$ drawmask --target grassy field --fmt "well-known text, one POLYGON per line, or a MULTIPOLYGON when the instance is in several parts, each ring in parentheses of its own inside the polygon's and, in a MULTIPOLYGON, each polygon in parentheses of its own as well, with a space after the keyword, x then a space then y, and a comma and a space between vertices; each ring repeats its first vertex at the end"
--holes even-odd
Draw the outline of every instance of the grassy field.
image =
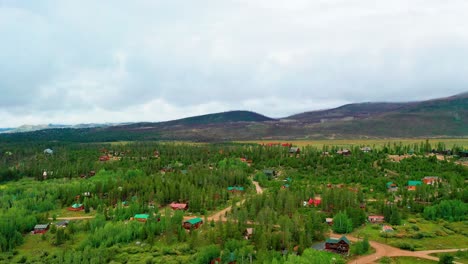
POLYGON ((403 243, 414 247, 414 250, 456 249, 461 247, 464 248, 468 243, 468 236, 466 236, 466 230, 468 230, 468 224, 463 222, 453 222, 455 223, 442 222, 438 223, 426 221, 423 219, 412 219, 411 222, 406 221, 400 226, 394 226, 395 231, 386 238, 381 235, 381 226, 377 224, 368 224, 365 226, 356 230, 352 235, 362 237, 367 235, 369 239, 383 243, 389 244, 396 247, 400 247, 403 243))
POLYGON ((454 261, 466 264, 468 264, 468 251, 464 250, 466 251, 455 252, 451 253, 440 253, 430 254, 437 257, 441 257, 443 255, 449 255, 454 256, 454 261))
POLYGON ((434 264, 439 262, 425 259, 410 257, 397 257, 395 258, 384 258, 379 261, 379 263, 392 264, 434 264))
MULTIPOLYGON (((361 146, 381 147, 388 143, 392 144, 395 143, 399 144, 400 142, 404 145, 413 144, 418 144, 425 141, 427 139, 412 139, 409 138, 405 139, 350 139, 328 140, 292 140, 280 141, 286 143, 292 143, 293 145, 302 147, 305 146, 310 146, 314 147, 321 148, 326 145, 331 146, 340 146, 344 147, 361 146)), ((455 146, 463 146, 464 148, 468 148, 468 138, 436 138, 432 139, 428 139, 430 144, 435 145, 440 142, 444 143, 448 148, 455 146)), ((239 141, 239 143, 258 143, 258 144, 274 142, 281 142, 277 140, 256 140, 254 141, 239 141)))

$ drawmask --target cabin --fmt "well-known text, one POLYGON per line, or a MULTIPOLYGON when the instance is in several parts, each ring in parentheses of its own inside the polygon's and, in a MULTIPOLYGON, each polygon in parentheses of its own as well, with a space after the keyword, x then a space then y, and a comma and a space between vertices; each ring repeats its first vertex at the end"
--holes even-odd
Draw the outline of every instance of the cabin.
POLYGON ((203 223, 203 220, 200 218, 194 218, 187 220, 183 222, 183 227, 186 229, 196 229, 200 227, 203 223))
POLYGON ((300 148, 298 147, 290 147, 289 150, 289 154, 300 154, 300 148))
POLYGON ((368 221, 371 223, 383 223, 385 219, 384 216, 380 215, 372 215, 368 216, 368 221))
POLYGON ((254 233, 254 229, 252 228, 246 228, 246 230, 244 232, 244 237, 247 241, 248 240, 252 237, 254 233))
POLYGON ((37 224, 36 226, 35 224, 34 230, 31 232, 34 234, 44 234, 48 231, 49 227, 49 224, 37 224))
POLYGON ((436 183, 441 181, 439 177, 435 176, 427 176, 423 178, 422 181, 424 183, 427 185, 432 185, 436 184, 436 183))
POLYGON ((58 222, 54 225, 56 225, 56 227, 60 228, 64 228, 68 226, 69 222, 69 220, 65 220, 58 222))
POLYGON ((394 230, 391 226, 387 225, 384 225, 382 228, 382 232, 393 232, 394 230))
POLYGON ((188 204, 184 203, 171 203, 170 206, 173 210, 187 210, 188 208, 188 204))
POLYGON ((277 174, 275 170, 269 169, 264 170, 263 172, 267 177, 270 180, 277 177, 277 174))
POLYGON ((386 185, 388 191, 391 192, 396 192, 398 189, 398 187, 395 183, 391 182, 387 182, 386 185))
POLYGON ((148 220, 149 216, 149 214, 136 214, 133 218, 133 220, 136 220, 140 222, 146 222, 148 220))
POLYGON ((329 225, 331 225, 329 226, 333 225, 333 218, 325 218, 325 222, 329 225))
POLYGON ((418 186, 422 185, 422 182, 420 181, 408 181, 408 183, 407 190, 410 191, 416 191, 417 187, 418 186))
POLYGON ((338 239, 330 238, 326 240, 325 244, 325 248, 328 252, 329 251, 342 254, 344 253, 348 253, 349 252, 350 242, 346 237, 347 236, 342 236, 342 237, 338 239))
POLYGON ((52 155, 53 154, 53 150, 49 148, 45 149, 43 152, 45 153, 43 154, 52 155))
POLYGON ((336 153, 340 155, 345 156, 351 155, 351 151, 347 149, 342 149, 344 150, 338 150, 336 153))
POLYGON ((228 188, 227 186, 227 190, 232 193, 240 192, 244 192, 244 187, 233 186, 229 186, 228 188))
POLYGON ((365 153, 373 152, 371 151, 373 150, 369 147, 367 146, 360 149, 360 150, 365 153))
POLYGON ((96 175, 96 172, 93 170, 89 172, 89 176, 91 177, 96 175))
POLYGON ((70 207, 67 208, 68 211, 80 211, 84 210, 84 206, 85 205, 76 203, 74 204, 70 207))

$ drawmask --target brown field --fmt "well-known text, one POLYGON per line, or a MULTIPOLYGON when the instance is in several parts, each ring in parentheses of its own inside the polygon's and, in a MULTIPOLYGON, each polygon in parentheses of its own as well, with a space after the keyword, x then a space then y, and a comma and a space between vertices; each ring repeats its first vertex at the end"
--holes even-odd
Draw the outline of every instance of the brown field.
MULTIPOLYGON (((263 140, 241 141, 237 141, 240 143, 253 143, 264 144, 272 142, 290 143, 296 146, 302 147, 306 146, 310 146, 320 148, 324 146, 338 146, 343 147, 364 146, 368 146, 376 148, 381 147, 389 143, 393 145, 394 143, 398 144, 401 143, 404 145, 425 143, 426 139, 412 139, 408 138, 406 139, 357 139, 315 140, 282 140, 284 141, 276 140, 263 140)), ((444 143, 447 148, 450 148, 454 146, 460 146, 468 149, 468 138, 435 138, 429 139, 429 143, 433 146, 436 146, 438 142, 444 143)))

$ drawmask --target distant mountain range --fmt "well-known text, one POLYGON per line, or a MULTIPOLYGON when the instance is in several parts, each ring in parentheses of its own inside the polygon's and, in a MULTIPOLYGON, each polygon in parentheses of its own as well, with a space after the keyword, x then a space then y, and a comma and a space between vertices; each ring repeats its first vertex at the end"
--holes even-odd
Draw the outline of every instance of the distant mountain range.
POLYGON ((19 141, 44 140, 91 142, 116 141, 123 140, 184 140, 210 142, 217 141, 272 139, 282 140, 291 139, 359 138, 456 137, 468 137, 468 93, 449 97, 417 102, 397 103, 374 102, 351 104, 332 109, 307 112, 277 119, 267 117, 257 113, 246 111, 232 111, 205 115, 164 122, 151 123, 147 122, 122 125, 89 127, 85 128, 53 128, 23 133, 5 133, 0 135, 0 141, 6 140, 19 141))
POLYGON ((88 128, 105 127, 117 125, 121 125, 130 124, 128 123, 111 123, 97 124, 92 123, 88 124, 67 125, 61 124, 53 124, 31 125, 24 125, 14 128, 0 128, 0 133, 17 133, 30 132, 34 131, 50 129, 67 128, 79 129, 82 128, 88 128))

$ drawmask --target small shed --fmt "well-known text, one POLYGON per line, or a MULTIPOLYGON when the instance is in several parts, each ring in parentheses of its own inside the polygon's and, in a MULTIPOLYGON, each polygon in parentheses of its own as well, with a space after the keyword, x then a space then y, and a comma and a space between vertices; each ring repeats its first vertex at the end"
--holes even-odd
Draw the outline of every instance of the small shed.
POLYGON ((289 154, 300 154, 300 148, 298 147, 293 147, 289 148, 289 154))
POLYGON ((64 228, 68 226, 69 222, 69 220, 62 220, 64 221, 57 222, 55 225, 60 228, 64 228))
POLYGON ((31 232, 34 234, 43 234, 47 232, 49 228, 49 224, 37 224, 36 226, 35 224, 34 230, 31 232))
POLYGON ((202 219, 197 217, 198 218, 194 218, 184 221, 183 223, 183 227, 186 229, 196 229, 200 227, 203 223, 203 221, 202 219))
POLYGON ((248 240, 253 236, 254 232, 254 228, 246 228, 246 230, 244 232, 244 238, 248 240))
POLYGON ((188 208, 188 204, 184 203, 171 203, 170 206, 173 210, 187 210, 188 208))
POLYGON ((417 188, 417 186, 421 186, 422 185, 422 181, 408 181, 408 185, 407 187, 408 191, 415 191, 417 188))
POLYGON ((72 206, 68 208, 66 208, 70 211, 80 211, 84 210, 84 206, 85 205, 76 203, 72 205, 72 206))
POLYGON ((382 228, 382 232, 393 232, 394 230, 391 226, 387 225, 384 225, 382 228))
POLYGON ((388 191, 390 192, 394 192, 398 190, 398 188, 397 184, 396 184, 393 182, 387 182, 386 185, 388 191))
POLYGON ((347 236, 342 236, 342 237, 338 239, 332 238, 327 239, 325 243, 325 248, 326 250, 338 253, 347 253, 349 250, 350 245, 350 241, 345 237, 347 236))
POLYGON ((368 221, 372 223, 383 223, 385 219, 384 216, 380 215, 369 215, 368 217, 368 221))
POLYGON ((325 222, 329 225, 331 225, 329 226, 333 225, 333 218, 325 218, 325 222))
POLYGON ((262 172, 267 176, 268 179, 276 178, 277 174, 275 170, 270 169, 266 169, 262 172))
POLYGON ((48 148, 43 151, 45 153, 43 154, 52 155, 54 153, 52 149, 48 148))

